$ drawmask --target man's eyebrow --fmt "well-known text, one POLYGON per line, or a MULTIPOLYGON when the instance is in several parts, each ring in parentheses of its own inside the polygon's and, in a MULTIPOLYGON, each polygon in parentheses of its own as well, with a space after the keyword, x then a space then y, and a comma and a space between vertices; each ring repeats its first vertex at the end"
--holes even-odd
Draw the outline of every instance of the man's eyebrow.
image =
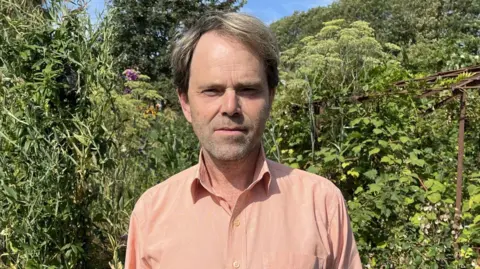
POLYGON ((245 82, 240 82, 235 85, 235 88, 239 89, 246 88, 261 88, 263 87, 263 83, 260 81, 243 81, 245 82))
MULTIPOLYGON (((235 89, 254 88, 259 88, 263 87, 263 83, 260 81, 245 81, 237 83, 234 85, 235 89)), ((198 87, 200 89, 220 89, 225 88, 225 85, 221 83, 205 83, 207 84, 203 84, 198 87)))
POLYGON ((198 87, 200 89, 216 89, 223 88, 224 86, 223 84, 219 83, 205 83, 207 84, 203 84, 198 87))

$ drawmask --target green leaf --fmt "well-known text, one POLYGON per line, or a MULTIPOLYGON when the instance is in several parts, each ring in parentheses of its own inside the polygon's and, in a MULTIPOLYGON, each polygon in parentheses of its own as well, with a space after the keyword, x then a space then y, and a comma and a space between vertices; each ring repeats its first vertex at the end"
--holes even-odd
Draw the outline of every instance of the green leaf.
POLYGON ((480 194, 477 194, 470 198, 470 202, 471 201, 474 203, 480 204, 480 194))
POLYGON ((434 192, 444 193, 446 189, 446 188, 442 183, 438 182, 437 182, 432 186, 431 191, 434 192))
POLYGON ((432 220, 436 220, 437 218, 436 214, 432 212, 430 212, 426 214, 427 219, 432 220))
POLYGON ((380 186, 376 184, 369 184, 369 190, 372 192, 379 192, 381 190, 381 186, 380 186))
POLYGON ((476 186, 472 184, 471 186, 470 184, 467 188, 467 190, 469 194, 470 195, 472 196, 478 193, 480 193, 480 187, 476 186))
POLYGON ((448 198, 443 201, 447 204, 453 204, 456 202, 452 200, 453 199, 448 198))
POLYGON ((410 222, 416 226, 418 227, 422 222, 422 218, 423 220, 424 218, 422 213, 415 213, 415 215, 410 218, 410 222))
POLYGON ((314 174, 318 174, 320 171, 316 166, 312 165, 313 166, 308 167, 307 171, 314 174))
POLYGON ((425 187, 427 188, 429 192, 433 192, 444 193, 446 189, 446 187, 440 182, 436 180, 432 179, 428 179, 428 180, 424 182, 425 187))
POLYGON ((325 162, 329 162, 336 159, 337 156, 333 154, 328 154, 330 155, 327 155, 324 159, 325 162))
POLYGON ((387 163, 391 165, 395 163, 394 162, 390 157, 390 155, 386 156, 383 156, 381 160, 381 163, 387 163))
POLYGON ((85 137, 81 135, 75 134, 74 135, 74 136, 81 144, 85 146, 89 146, 89 143, 86 141, 89 140, 85 137))
POLYGON ((410 197, 405 197, 404 200, 404 205, 409 205, 413 203, 414 201, 414 199, 410 197))
POLYGON ((374 134, 378 134, 376 135, 383 133, 383 130, 376 128, 373 130, 374 134))
POLYGON ((380 249, 385 249, 387 247, 388 243, 386 242, 387 241, 383 242, 377 245, 377 248, 380 249))
POLYGON ((361 145, 355 146, 352 150, 353 152, 357 154, 360 152, 363 147, 363 144, 359 144, 361 145))
POLYGON ((354 119, 354 120, 350 122, 350 126, 354 127, 356 125, 363 119, 361 118, 356 118, 358 119, 354 119))
POLYGON ((435 181, 436 180, 430 179, 428 179, 428 180, 424 182, 425 187, 428 189, 429 189, 434 185, 435 181))
POLYGON ((363 187, 359 186, 361 187, 357 187, 357 188, 354 193, 354 194, 358 194, 364 191, 363 187))
POLYGON ((414 159, 416 160, 411 160, 411 162, 412 164, 417 166, 422 167, 425 165, 425 161, 421 159, 414 159))
POLYGON ((432 193, 428 195, 427 194, 427 199, 432 203, 438 203, 441 199, 441 195, 439 193, 435 192, 436 193, 432 193))
POLYGON ((352 176, 356 178, 360 177, 359 176, 359 172, 354 170, 355 169, 352 169, 348 171, 347 174, 352 176))
POLYGON ((12 188, 8 186, 4 185, 3 187, 5 190, 7 195, 9 196, 15 200, 17 200, 17 192, 12 188))
POLYGON ((378 143, 380 145, 385 148, 388 146, 388 142, 383 140, 379 140, 378 143))
POLYGON ((294 163, 290 164, 290 167, 294 169, 299 169, 299 167, 300 167, 298 163, 294 163))
POLYGON ((476 223, 480 222, 480 215, 479 215, 475 217, 473 221, 474 224, 478 224, 476 223))
POLYGON ((403 149, 404 148, 400 145, 395 143, 391 143, 389 144, 392 150, 395 151, 399 151, 403 149))
POLYGON ((375 148, 369 151, 369 156, 376 154, 380 152, 380 149, 379 148, 375 148))
POLYGON ((407 138, 409 137, 404 136, 400 137, 400 141, 405 144, 406 143, 411 139, 407 138))
POLYGON ((378 128, 379 127, 383 125, 384 123, 384 121, 383 120, 379 120, 373 119, 375 120, 372 120, 373 125, 378 128))
POLYGON ((364 175, 368 178, 373 180, 374 179, 375 179, 378 173, 377 174, 377 170, 373 169, 372 169, 362 174, 364 175))
POLYGON ((349 166, 350 164, 351 166, 351 162, 345 162, 341 164, 342 168, 345 168, 349 166))

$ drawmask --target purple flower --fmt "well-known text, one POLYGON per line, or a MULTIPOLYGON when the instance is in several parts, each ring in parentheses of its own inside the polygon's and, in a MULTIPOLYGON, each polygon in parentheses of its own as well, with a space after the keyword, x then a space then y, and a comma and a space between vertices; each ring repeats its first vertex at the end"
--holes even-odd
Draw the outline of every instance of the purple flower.
POLYGON ((135 70, 131 69, 126 69, 124 72, 125 76, 127 80, 134 81, 138 79, 138 74, 135 70))
POLYGON ((132 90, 130 89, 132 88, 126 87, 125 86, 123 93, 126 94, 130 94, 132 90))

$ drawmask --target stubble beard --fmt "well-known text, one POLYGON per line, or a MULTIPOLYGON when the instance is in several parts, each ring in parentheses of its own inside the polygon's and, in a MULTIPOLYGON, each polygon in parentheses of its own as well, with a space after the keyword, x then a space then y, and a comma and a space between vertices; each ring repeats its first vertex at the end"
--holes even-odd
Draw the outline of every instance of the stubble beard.
POLYGON ((267 104, 262 110, 260 117, 253 125, 247 126, 249 131, 246 135, 239 136, 225 137, 214 139, 212 135, 205 134, 211 131, 204 128, 210 128, 197 122, 192 124, 194 130, 203 149, 213 158, 217 160, 226 162, 237 161, 244 159, 253 151, 257 149, 261 142, 263 132, 265 128, 267 120, 269 116, 269 105, 267 104))

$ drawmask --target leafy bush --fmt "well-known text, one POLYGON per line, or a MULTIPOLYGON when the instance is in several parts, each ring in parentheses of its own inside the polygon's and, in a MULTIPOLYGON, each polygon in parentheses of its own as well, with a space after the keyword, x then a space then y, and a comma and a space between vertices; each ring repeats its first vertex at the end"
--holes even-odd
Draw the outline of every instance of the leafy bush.
POLYGON ((168 176, 191 164, 198 147, 191 131, 184 120, 179 120, 174 112, 155 106, 162 98, 146 77, 129 70, 127 81, 113 72, 115 63, 111 53, 112 29, 108 15, 97 30, 93 28, 81 6, 75 9, 59 1, 48 2, 44 9, 27 1, 6 2, 2 0, 0 14, 8 14, 1 17, 0 56, 0 190, 0 266, 35 268, 45 266, 64 268, 98 268, 121 267, 122 253, 125 243, 121 238, 127 230, 129 216, 136 198, 145 190, 168 176), (127 86, 130 92, 124 92, 127 86))
MULTIPOLYGON (((394 53, 398 48, 391 44, 381 44, 373 38, 373 30, 365 22, 356 22, 349 25, 342 20, 328 22, 317 35, 305 37, 297 44, 283 53, 283 84, 278 90, 278 103, 274 106, 273 119, 267 138, 271 156, 288 163, 293 167, 298 167, 330 178, 342 189, 347 199, 351 220, 363 261, 366 266, 388 268, 465 268, 471 266, 477 256, 480 223, 478 201, 479 134, 478 115, 478 92, 469 92, 467 136, 466 140, 464 201, 462 227, 455 228, 453 224, 455 194, 459 101, 452 102, 440 109, 425 114, 435 103, 450 95, 447 91, 434 98, 426 99, 416 98, 425 85, 411 84, 402 95, 390 86, 397 81, 414 76, 400 64, 394 53), (454 251, 455 243, 461 246, 461 259, 455 259, 454 251), (363 102, 355 101, 369 95, 373 97, 363 102)), ((437 86, 448 86, 458 81, 440 80, 437 86)))

